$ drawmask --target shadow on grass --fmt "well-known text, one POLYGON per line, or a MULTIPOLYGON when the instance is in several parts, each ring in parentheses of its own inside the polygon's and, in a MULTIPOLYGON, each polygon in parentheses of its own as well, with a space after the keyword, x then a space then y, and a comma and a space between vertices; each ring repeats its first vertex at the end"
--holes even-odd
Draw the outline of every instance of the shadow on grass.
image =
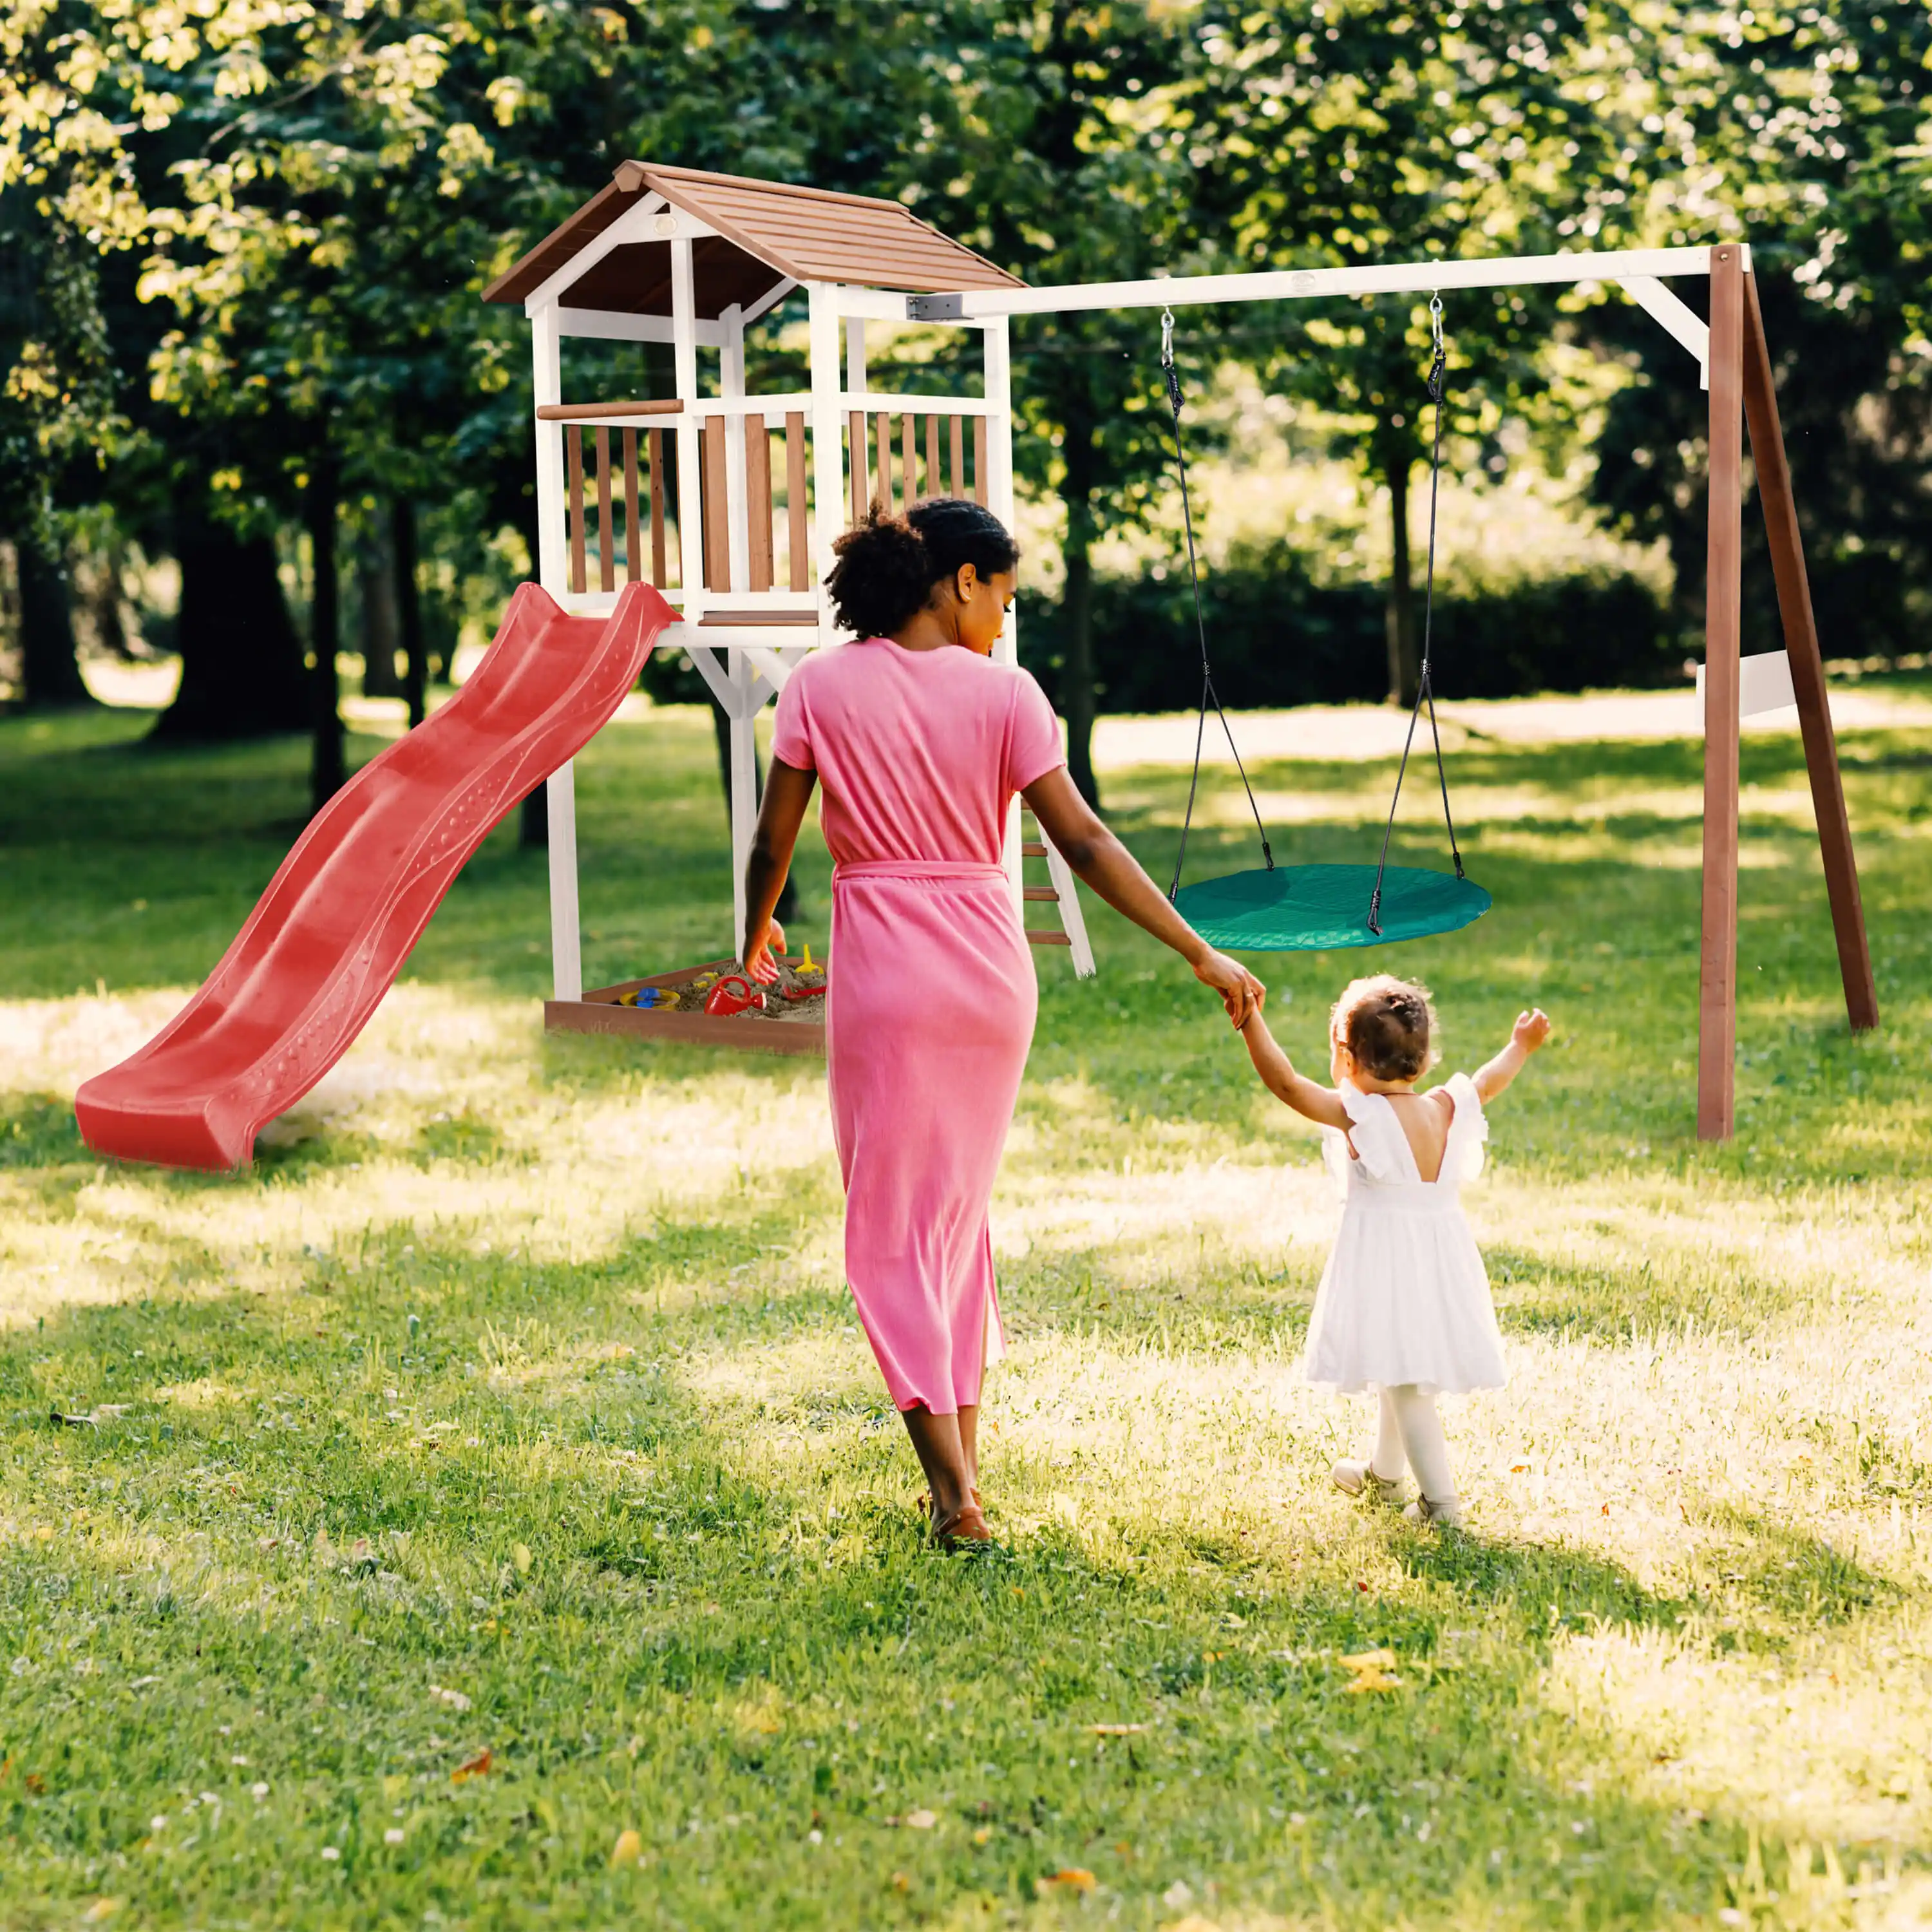
POLYGON ((1740 1266, 1736 1256, 1684 1255, 1661 1260, 1566 1262, 1504 1244, 1490 1244, 1484 1250, 1500 1324, 1506 1332, 1628 1347, 1634 1337, 1684 1333, 1688 1324, 1702 1333, 1750 1334, 1828 1299, 1828 1292, 1807 1282, 1754 1272, 1740 1266))
POLYGON ((1562 1633, 1606 1624, 1641 1628, 1676 1630, 1692 1606, 1688 1599, 1658 1596, 1644 1588, 1626 1569, 1613 1562, 1570 1548, 1497 1539, 1465 1531, 1437 1538, 1418 1537, 1405 1542, 1399 1552, 1406 1573, 1423 1582, 1442 1586, 1474 1604, 1508 1612, 1528 1634, 1544 1642, 1562 1633))
MULTIPOLYGON (((42 1784, 12 1814, 20 1846, 63 1875, 134 1840, 201 1757, 224 1804, 203 1823, 208 1912, 307 1924, 317 1910, 276 1860, 230 1858, 243 1832, 340 1844, 329 1911, 354 1917, 424 1903, 376 1840, 402 1800, 413 1872, 464 1885, 478 1922, 505 1926, 540 1903, 562 1918, 722 1924, 760 1908, 797 1925, 907 1924, 999 1900, 1052 1923, 1034 1887, 1075 1868, 1149 1918, 1178 1884, 1234 1912, 1307 1912, 1362 1928, 1453 1906, 1472 1922, 1550 1923, 1583 1900, 1592 1923, 1655 1922, 1704 1910, 1743 1864, 1749 1819, 1685 1816, 1634 1793, 1616 1748, 1540 1701, 1540 1675, 1563 1632, 1598 1622, 1674 1629, 1684 1610, 1600 1558, 1530 1546, 1389 1533, 1399 1581, 1365 1591, 1347 1555, 1300 1570, 1200 1525, 1144 1521, 1112 1552, 1052 1526, 968 1561, 932 1555, 904 1500, 916 1478, 883 1398, 825 1397, 805 1419, 845 1439, 774 1466, 756 1438, 778 1424, 754 1402, 695 1397, 680 1365, 696 1336, 823 1319, 829 1295, 752 1311, 732 1301, 731 1274, 796 1229, 789 1203, 737 1228, 668 1222, 596 1263, 537 1264, 386 1229, 350 1255, 314 1257, 284 1304, 232 1294, 65 1312, 35 1335, 0 1337, 10 1511, 67 1515, 66 1530, 0 1550, 0 1611, 22 1622, 29 1670, 0 1691, 9 1750, 42 1784), (133 1405, 99 1431, 48 1432, 42 1399, 50 1369, 62 1388, 133 1405), (1340 1657, 1388 1645, 1399 1657, 1399 1690, 1356 1696, 1340 1657), (612 1874, 614 1820, 640 1832, 644 1866, 612 1874), (719 1290, 661 1310, 653 1283, 719 1290), (489 1746, 492 1771, 454 1786, 451 1774, 489 1746), (896 1821, 923 1805, 938 1822, 914 1833, 896 1821), (90 1675, 54 1670, 85 1646, 90 1675)), ((1776 1589, 1791 1540, 1741 1518, 1763 1574, 1776 1589)), ((1764 1598, 1775 1618, 1814 1615, 1803 1592, 1764 1598)), ((1832 1613, 1860 1613, 1841 1580, 1832 1613)))

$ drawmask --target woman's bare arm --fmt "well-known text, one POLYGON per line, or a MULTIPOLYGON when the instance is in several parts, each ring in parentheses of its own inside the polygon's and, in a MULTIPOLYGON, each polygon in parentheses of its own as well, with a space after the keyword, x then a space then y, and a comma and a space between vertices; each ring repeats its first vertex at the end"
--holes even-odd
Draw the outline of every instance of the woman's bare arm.
POLYGON ((794 767, 775 758, 772 760, 746 870, 747 929, 744 937, 743 962, 753 979, 769 983, 778 976, 769 951, 773 944, 784 951, 784 932, 772 916, 787 878, 796 838, 817 781, 815 771, 794 767))
POLYGON ((1234 1026, 1241 1027, 1264 1001, 1265 988, 1246 968, 1209 946, 1177 911, 1128 850, 1081 797, 1064 766, 1045 774, 1022 794, 1045 833, 1072 871, 1106 902, 1184 958, 1201 980, 1220 994, 1234 1026))
POLYGON ((1287 1055, 1275 1040, 1258 1010, 1250 1016, 1240 1030, 1256 1071, 1268 1089, 1292 1109, 1320 1125, 1346 1131, 1351 1124, 1336 1091, 1319 1085, 1295 1072, 1287 1055))

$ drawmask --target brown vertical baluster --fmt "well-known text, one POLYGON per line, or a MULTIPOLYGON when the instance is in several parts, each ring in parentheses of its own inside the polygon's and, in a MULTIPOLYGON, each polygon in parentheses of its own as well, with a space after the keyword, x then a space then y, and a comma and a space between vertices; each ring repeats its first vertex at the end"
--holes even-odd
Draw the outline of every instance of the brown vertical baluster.
POLYGON ((974 418, 974 466, 973 500, 983 508, 988 502, 988 424, 985 416, 974 418))
POLYGON ((702 500, 706 588, 727 592, 733 587, 728 538, 728 506, 726 475, 726 424, 722 416, 713 415, 705 418, 703 440, 702 500))
POLYGON ((962 497, 965 493, 963 440, 964 418, 956 415, 950 418, 950 494, 956 498, 962 497))
POLYGON ((1713 248, 1711 256, 1705 733, 1697 1124, 1700 1140, 1727 1139, 1733 1133, 1736 976, 1742 470, 1744 287, 1738 248, 1730 244, 1713 248))
POLYGON ((875 418, 875 439, 877 447, 877 472, 874 498, 884 514, 890 515, 893 508, 891 424, 890 413, 880 412, 875 418))
POLYGON ((569 588, 574 594, 582 594, 586 589, 582 440, 581 426, 572 422, 566 427, 566 514, 569 537, 569 588))
POLYGON ((638 433, 634 428, 626 428, 622 430, 621 453, 625 519, 626 569, 627 582, 638 582, 641 574, 639 484, 638 460, 638 433))
POLYGON ((1744 399, 1760 500, 1765 517, 1781 621, 1792 677, 1849 1018, 1854 1031, 1876 1026, 1878 1012, 1870 954, 1813 605, 1754 273, 1744 278, 1744 399))
POLYGON ((653 584, 660 590, 668 588, 663 431, 652 428, 646 433, 650 466, 650 502, 653 584))
POLYGON ((914 413, 908 410, 902 418, 902 462, 904 506, 910 510, 917 494, 915 486, 916 471, 916 421, 914 413))
POLYGON ((939 418, 937 414, 928 414, 926 418, 926 494, 931 496, 942 494, 944 488, 940 460, 939 418))
POLYGON ((746 483, 749 590, 755 592, 770 590, 773 578, 773 500, 770 469, 769 432, 763 415, 753 412, 743 418, 746 483))
POLYGON ((849 416, 849 475, 852 522, 856 525, 863 520, 866 501, 866 481, 868 472, 867 421, 862 412, 853 411, 849 416))
POLYGON ((599 523, 598 549, 601 591, 609 592, 615 590, 615 562, 612 515, 612 492, 609 430, 601 424, 596 430, 594 436, 599 523))
POLYGON ((807 474, 805 420, 802 412, 788 412, 785 419, 785 437, 790 589, 796 592, 811 589, 811 562, 807 520, 807 474))

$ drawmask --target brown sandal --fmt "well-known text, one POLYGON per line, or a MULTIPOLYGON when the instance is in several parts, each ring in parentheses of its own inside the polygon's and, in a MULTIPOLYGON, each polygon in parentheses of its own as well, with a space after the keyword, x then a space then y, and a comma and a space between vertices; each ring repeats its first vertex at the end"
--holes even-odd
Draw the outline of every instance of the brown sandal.
POLYGON ((943 1549, 951 1550, 965 1546, 990 1544, 994 1539, 976 1500, 969 1501, 946 1517, 933 1519, 931 1532, 934 1542, 943 1549))

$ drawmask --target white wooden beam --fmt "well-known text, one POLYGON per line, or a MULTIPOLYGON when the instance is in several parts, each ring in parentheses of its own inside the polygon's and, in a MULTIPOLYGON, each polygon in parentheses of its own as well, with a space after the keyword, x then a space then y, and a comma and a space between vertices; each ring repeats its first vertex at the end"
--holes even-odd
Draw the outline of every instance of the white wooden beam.
MULTIPOLYGON (((748 478, 742 423, 734 421, 725 436, 725 478, 728 544, 730 584, 736 590, 744 590, 750 585, 748 478)), ((720 360, 720 398, 728 404, 746 404, 744 336, 741 312, 734 304, 727 308, 720 318, 727 333, 720 360)))
POLYGON ((742 321, 747 326, 760 319, 778 305, 800 285, 796 280, 788 278, 780 280, 763 296, 742 307, 742 321))
POLYGON ((676 431, 677 460, 676 517, 679 539, 682 608, 688 619, 700 615, 704 598, 703 501, 700 481, 699 428, 687 410, 698 393, 692 250, 689 238, 679 236, 670 242, 673 306, 674 380, 677 397, 688 408, 676 431))
POLYGON ((678 232, 682 232, 688 220, 668 211, 661 196, 647 194, 570 257, 526 297, 526 314, 533 315, 538 307, 560 301, 575 281, 620 246, 662 238, 653 231, 659 218, 672 221, 678 232))
MULTIPOLYGON (((548 850, 554 997, 560 1000, 576 1000, 582 990, 578 880, 575 851, 573 766, 568 760, 547 780, 548 850)), ((560 602, 568 594, 562 424, 536 418, 535 422, 538 554, 531 562, 543 589, 560 602)), ((532 314, 533 399, 537 406, 560 400, 560 348, 555 305, 546 303, 532 314)))
MULTIPOLYGON (((560 333, 566 337, 632 342, 670 344, 674 340, 674 326, 671 317, 583 309, 560 304, 555 309, 560 333)), ((694 326, 700 346, 721 348, 724 338, 722 326, 718 322, 698 320, 694 326)))
POLYGON ((1709 386, 1709 326, 1654 276, 1628 276, 1618 278, 1617 284, 1696 358, 1700 366, 1701 386, 1707 390, 1709 386))
MULTIPOLYGON (((1011 531, 1014 525, 1010 330, 1004 317, 987 326, 984 333, 984 389, 988 426, 986 443, 989 475, 983 480, 987 508, 1011 531)), ((1010 805, 1003 842, 1003 860, 1016 916, 1024 926, 1024 877, 1020 802, 1016 796, 1010 805)), ((998 661, 1012 666, 1018 664, 1017 630, 1018 614, 1016 600, 993 653, 998 661)))
POLYGON ((546 788, 553 959, 554 998, 560 1002, 580 1000, 583 989, 574 796, 574 762, 567 761, 548 778, 546 788))
POLYGON ((845 474, 840 396, 841 382, 839 318, 836 286, 815 283, 808 285, 812 452, 813 480, 811 532, 815 593, 820 614, 818 642, 830 646, 836 638, 823 582, 834 562, 831 543, 845 524, 845 474))
POLYGON ((744 956, 748 909, 746 876, 759 811, 757 775, 755 718, 769 690, 752 665, 740 656, 730 665, 739 700, 730 725, 730 820, 734 915, 732 957, 742 961, 744 956))
POLYGON ((1709 274, 1709 249, 1689 248, 1575 253, 1470 261, 1448 260, 1345 268, 1293 270, 1179 277, 1068 285, 985 289, 904 297, 904 320, 951 321, 1025 314, 1379 294, 1423 294, 1446 290, 1709 274))

